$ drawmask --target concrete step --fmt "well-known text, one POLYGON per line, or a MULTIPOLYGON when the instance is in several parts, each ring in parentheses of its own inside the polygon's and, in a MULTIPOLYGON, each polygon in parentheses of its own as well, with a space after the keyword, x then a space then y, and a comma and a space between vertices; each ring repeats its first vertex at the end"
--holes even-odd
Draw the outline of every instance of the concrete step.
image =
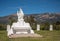
POLYGON ((22 37, 42 37, 42 35, 36 34, 12 34, 14 35, 10 35, 9 38, 13 38, 22 37))

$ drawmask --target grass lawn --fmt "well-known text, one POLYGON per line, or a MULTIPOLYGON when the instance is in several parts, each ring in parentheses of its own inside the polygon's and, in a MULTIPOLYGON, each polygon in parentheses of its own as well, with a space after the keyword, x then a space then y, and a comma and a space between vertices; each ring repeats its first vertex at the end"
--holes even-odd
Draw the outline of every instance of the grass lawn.
POLYGON ((0 31, 0 41, 60 41, 60 30, 55 31, 57 30, 51 31, 42 30, 40 31, 35 31, 35 33, 37 33, 41 35, 43 35, 43 37, 41 38, 31 38, 29 37, 25 38, 21 37, 23 38, 19 38, 9 39, 7 36, 7 32, 5 30, 1 30, 3 31, 0 31))

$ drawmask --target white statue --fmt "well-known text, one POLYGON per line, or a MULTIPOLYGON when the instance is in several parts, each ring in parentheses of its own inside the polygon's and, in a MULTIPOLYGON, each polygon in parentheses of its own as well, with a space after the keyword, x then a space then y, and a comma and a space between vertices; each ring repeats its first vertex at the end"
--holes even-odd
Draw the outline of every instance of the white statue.
POLYGON ((30 24, 25 22, 23 18, 24 16, 24 14, 21 8, 20 7, 20 11, 17 11, 18 21, 12 24, 12 25, 9 31, 8 30, 9 35, 16 34, 22 34, 20 33, 26 34, 31 33, 29 34, 34 34, 34 32, 31 28, 30 24))

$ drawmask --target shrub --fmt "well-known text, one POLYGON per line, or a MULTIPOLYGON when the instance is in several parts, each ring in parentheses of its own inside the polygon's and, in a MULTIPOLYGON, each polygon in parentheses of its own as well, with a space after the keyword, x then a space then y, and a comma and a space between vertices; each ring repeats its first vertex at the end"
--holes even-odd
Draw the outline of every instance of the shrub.
POLYGON ((35 30, 36 30, 37 25, 38 24, 34 23, 32 24, 31 25, 32 29, 35 30))
POLYGON ((49 25, 48 25, 42 24, 44 25, 39 25, 41 26, 40 29, 43 30, 49 30, 49 25))
POLYGON ((6 25, 4 24, 0 24, 0 30, 6 30, 6 25))
POLYGON ((60 25, 58 25, 54 24, 53 27, 54 30, 60 30, 60 25))

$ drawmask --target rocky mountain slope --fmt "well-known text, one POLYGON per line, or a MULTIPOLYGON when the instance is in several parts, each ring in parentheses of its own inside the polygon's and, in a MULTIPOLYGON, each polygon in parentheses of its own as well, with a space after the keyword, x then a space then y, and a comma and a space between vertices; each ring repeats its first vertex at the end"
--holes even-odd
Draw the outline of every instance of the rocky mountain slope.
MULTIPOLYGON (((40 14, 32 14, 28 15, 30 14, 27 15, 26 13, 24 18, 26 21, 27 17, 33 16, 35 21, 38 23, 50 22, 48 23, 50 23, 58 21, 60 22, 60 14, 56 13, 44 13, 40 14)), ((9 20, 10 17, 16 20, 17 20, 17 15, 15 14, 11 14, 13 15, 3 16, 5 17, 0 17, 0 25, 2 23, 6 24, 10 21, 9 20)))

